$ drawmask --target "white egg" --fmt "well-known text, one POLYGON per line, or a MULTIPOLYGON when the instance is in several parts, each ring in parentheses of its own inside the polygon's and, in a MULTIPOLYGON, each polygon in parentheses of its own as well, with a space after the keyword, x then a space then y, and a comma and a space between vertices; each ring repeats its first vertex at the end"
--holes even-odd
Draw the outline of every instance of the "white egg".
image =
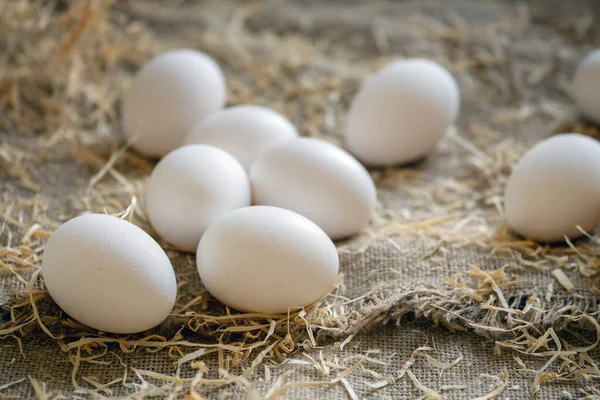
POLYGON ((573 93, 576 101, 582 113, 587 117, 596 123, 600 123, 600 50, 596 50, 588 55, 581 63, 576 71, 574 78, 574 82, 573 93))
POLYGON ((46 244, 42 257, 42 272, 46 286, 52 298, 70 316, 84 324, 101 331, 117 333, 132 333, 147 330, 161 323, 170 313, 175 303, 177 290, 176 278, 170 261, 162 249, 146 232, 129 222, 113 216, 98 214, 88 214, 71 219, 56 230, 46 244))
POLYGON ((293 211, 306 217, 318 225, 333 239, 339 239, 359 233, 370 221, 376 205, 376 189, 371 177, 365 168, 355 159, 345 151, 332 144, 314 138, 299 138, 274 145, 265 151, 253 164, 250 173, 254 204, 275 206, 293 211))
POLYGON ((196 124, 185 139, 185 144, 204 144, 216 146, 232 154, 242 165, 248 171, 250 166, 263 150, 274 144, 282 141, 292 139, 298 136, 297 130, 291 122, 282 115, 266 107, 253 105, 241 105, 219 111, 196 124))
POLYGON ((460 93, 456 81, 448 71, 435 62, 424 59, 408 59, 394 62, 367 80, 353 100, 349 111, 345 138, 348 150, 366 164, 376 166, 387 166, 411 162, 421 158, 433 150, 457 116, 460 103, 460 93))
POLYGON ((583 235, 577 226, 587 231, 594 230, 600 218, 600 143, 592 138, 577 134, 561 134, 547 139, 534 146, 514 167, 505 191, 505 212, 509 226, 518 233, 526 237, 543 242, 562 241, 564 237, 573 238, 583 235))
POLYGON ((125 134, 132 142, 132 147, 144 155, 155 157, 164 155, 182 145, 186 134, 195 123, 222 108, 226 100, 226 89, 224 75, 215 61, 204 53, 188 49, 178 49, 169 51, 159 55, 146 64, 133 80, 130 88, 125 94, 122 105, 123 122, 125 134))
POLYGON ((286 313, 288 309, 307 306, 323 297, 332 286, 338 274, 339 262, 337 251, 333 243, 321 229, 309 220, 293 212, 274 207, 256 206, 236 210, 217 221, 206 231, 199 244, 197 254, 197 264, 200 277, 207 290, 220 301, 232 308, 242 311, 266 313, 286 313))
POLYGON ((179 249, 186 251, 195 251, 203 233, 214 221, 233 210, 250 205, 250 187, 247 174, 237 160, 227 152, 212 146, 202 145, 188 145, 172 151, 159 162, 153 170, 148 182, 145 200, 146 211, 153 228, 167 241, 179 249))

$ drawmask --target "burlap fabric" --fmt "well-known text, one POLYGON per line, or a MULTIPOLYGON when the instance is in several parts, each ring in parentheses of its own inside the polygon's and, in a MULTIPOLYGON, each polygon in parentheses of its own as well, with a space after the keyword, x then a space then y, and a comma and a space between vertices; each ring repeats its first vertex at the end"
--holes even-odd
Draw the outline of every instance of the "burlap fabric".
MULTIPOLYGON (((518 399, 537 398, 575 398, 598 395, 597 350, 579 351, 596 340, 595 322, 599 317, 595 238, 544 248, 506 233, 502 223, 501 194, 512 163, 534 142, 557 132, 575 130, 598 136, 595 128, 577 119, 567 85, 577 60, 597 44, 600 32, 593 22, 600 8, 596 2, 434 0, 418 2, 276 2, 118 2, 110 7, 99 0, 72 4, 0 2, 0 72, 0 184, 2 221, 0 284, 0 396, 19 398, 129 396, 133 397, 184 398, 194 384, 199 395, 211 398, 263 397, 310 398, 475 398, 481 396, 518 399), (278 324, 274 334, 266 327, 245 338, 226 328, 249 325, 242 320, 228 325, 197 315, 227 316, 226 311, 203 292, 192 256, 167 249, 180 283, 179 313, 154 330, 131 340, 152 334, 183 344, 153 347, 117 344, 83 345, 84 338, 97 338, 99 333, 76 324, 56 308, 35 275, 46 236, 62 222, 85 211, 118 213, 139 197, 153 162, 119 149, 119 97, 135 69, 156 52, 169 47, 194 47, 215 56, 228 76, 230 104, 257 103, 271 106, 287 114, 305 135, 319 137, 340 144, 348 104, 363 76, 396 57, 429 57, 446 65, 458 79, 463 97, 459 121, 430 158, 406 167, 371 171, 379 190, 378 216, 365 234, 339 244, 343 282, 325 302, 334 304, 323 320, 307 317, 306 327, 298 317, 291 322, 295 348, 286 358, 260 354, 286 337, 286 323, 278 324), (213 352, 182 363, 178 377, 174 378, 180 358, 198 349, 190 344, 223 345, 264 340, 265 344, 240 356, 229 350, 213 352), (575 286, 569 293, 550 273, 559 267, 575 286), (192 362, 204 361, 210 383, 189 382, 202 367, 192 362), (546 365, 558 350, 574 350, 546 365), (539 369, 549 374, 540 385, 539 369), (548 341, 531 346, 548 332, 548 341), (555 331, 562 342, 553 341, 555 331)), ((152 233, 139 202, 132 220, 152 233)), ((126 339, 112 335, 100 335, 106 339, 126 339)))

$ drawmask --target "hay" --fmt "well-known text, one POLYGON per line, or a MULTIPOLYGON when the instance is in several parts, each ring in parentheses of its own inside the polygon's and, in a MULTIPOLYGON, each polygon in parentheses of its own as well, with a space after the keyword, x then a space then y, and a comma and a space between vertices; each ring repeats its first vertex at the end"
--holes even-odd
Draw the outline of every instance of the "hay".
MULTIPOLYGON (((7 2, 0 6, 0 35, 12 51, 0 54, 0 132, 11 132, 0 144, 2 174, 0 206, 0 269, 3 279, 14 279, 10 293, 0 294, 0 338, 20 347, 34 346, 42 338, 57 344, 72 364, 72 393, 98 397, 115 395, 204 398, 213 387, 225 391, 237 386, 252 398, 278 398, 298 388, 340 386, 351 399, 364 395, 351 378, 362 373, 369 377, 368 389, 380 392, 408 379, 426 399, 440 398, 444 392, 464 390, 465 385, 426 385, 414 366, 421 362, 442 373, 460 364, 464 356, 434 358, 435 346, 418 346, 394 375, 375 369, 389 366, 376 349, 340 359, 360 334, 381 325, 419 317, 453 331, 464 331, 483 336, 495 343, 491 352, 515 354, 515 369, 530 374, 533 394, 549 383, 579 380, 591 382, 600 378, 600 366, 593 355, 599 341, 582 345, 581 335, 599 334, 597 297, 590 298, 578 282, 588 283, 600 294, 598 236, 585 231, 587 239, 552 247, 514 236, 503 223, 502 192, 512 166, 530 144, 504 134, 505 130, 544 114, 556 122, 552 132, 575 131, 598 137, 598 129, 579 122, 551 101, 506 107, 484 122, 475 120, 449 132, 438 157, 460 151, 463 171, 452 176, 439 171, 434 185, 424 165, 370 171, 381 193, 376 219, 360 237, 337 245, 342 257, 357 258, 385 246, 406 255, 403 239, 429 244, 419 259, 438 266, 450 253, 473 249, 512 261, 506 265, 491 266, 469 260, 460 265, 463 272, 444 277, 445 285, 403 284, 403 271, 390 269, 391 276, 358 293, 347 289, 343 275, 323 299, 304 309, 289 311, 288 315, 240 314, 220 305, 202 288, 194 285, 198 277, 187 270, 176 270, 181 292, 170 318, 154 331, 124 336, 95 331, 69 318, 51 302, 40 275, 39 262, 45 241, 62 222, 82 212, 106 212, 134 222, 154 235, 143 210, 142 190, 153 163, 130 151, 119 135, 119 99, 133 71, 158 51, 174 46, 193 46, 212 54, 228 72, 231 105, 254 102, 268 105, 291 116, 304 134, 340 143, 341 117, 363 74, 386 63, 386 56, 355 64, 322 59, 313 46, 294 35, 248 34, 247 19, 261 12, 260 2, 239 8, 223 29, 214 26, 198 35, 161 38, 135 16, 162 24, 189 19, 188 13, 152 4, 91 0, 66 6, 62 1, 7 2), (143 352, 168 352, 177 370, 172 375, 126 364, 120 357, 143 352), (124 372, 122 378, 105 382, 81 372, 84 364, 111 363, 124 372), (547 286, 543 293, 520 276, 529 270, 555 279, 561 286, 547 286), (319 379, 296 381, 294 371, 278 372, 282 366, 312 369, 319 379), (325 70, 324 74, 302 72, 309 60, 325 70), (520 358, 544 360, 539 368, 530 367, 520 358), (77 173, 67 175, 61 164, 76 165, 77 173), (261 374, 270 385, 266 390, 257 389, 261 374), (403 201, 398 205, 384 195, 391 191, 403 201), (204 362, 214 355, 216 366, 204 362)), ((501 75, 497 69, 511 58, 502 45, 502 33, 511 23, 525 26, 531 22, 525 9, 511 21, 499 21, 491 28, 471 27, 454 12, 444 22, 424 15, 411 16, 411 23, 426 32, 434 49, 441 41, 458 50, 452 60, 443 55, 439 59, 466 81, 479 80, 486 83, 481 89, 509 97, 529 91, 553 73, 547 66, 536 66, 525 80, 501 75)), ((384 54, 401 38, 376 23, 365 28, 379 53, 384 54)), ((0 385, 2 391, 27 381, 38 399, 59 396, 50 383, 26 376, 0 385)), ((492 388, 480 399, 493 399, 508 390, 509 372, 505 369, 492 388)), ((194 259, 162 244, 171 259, 190 266, 194 259)), ((332 21, 317 19, 311 30, 332 21)), ((595 387, 581 389, 593 396, 595 387)))

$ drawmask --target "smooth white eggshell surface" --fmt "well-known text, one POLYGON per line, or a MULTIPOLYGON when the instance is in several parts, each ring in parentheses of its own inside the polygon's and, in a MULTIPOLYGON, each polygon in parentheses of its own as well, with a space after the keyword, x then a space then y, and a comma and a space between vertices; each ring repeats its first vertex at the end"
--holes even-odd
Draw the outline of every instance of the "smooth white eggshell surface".
POLYGON ((42 272, 46 286, 52 298, 70 316, 84 324, 101 331, 117 333, 132 333, 147 330, 161 323, 170 313, 175 303, 177 288, 175 275, 171 263, 162 249, 146 232, 129 222, 113 216, 98 214, 88 214, 71 219, 56 230, 46 244, 42 258, 42 272))
POLYGON ((185 139, 185 144, 204 144, 216 146, 230 153, 248 170, 253 161, 269 146, 279 142, 292 139, 298 136, 297 130, 289 120, 277 112, 266 107, 253 105, 241 105, 218 111, 195 125, 185 139))
POLYGON ((148 182, 145 200, 146 211, 153 227, 164 239, 179 249, 186 251, 195 251, 203 233, 215 220, 233 210, 250 205, 250 187, 247 174, 237 160, 227 152, 212 146, 202 145, 188 145, 172 151, 159 162, 153 170, 148 182))
POLYGON ((286 313, 290 307, 305 307, 318 300, 328 292, 337 277, 339 265, 337 250, 332 242, 320 228, 307 219, 290 211, 274 207, 256 206, 236 210, 217 221, 206 231, 199 244, 197 254, 197 264, 200 277, 207 290, 216 298, 230 307, 241 311, 267 313, 286 313))
POLYGON ((547 139, 537 144, 514 166, 505 191, 505 213, 510 227, 521 235, 542 242, 563 241, 564 237, 573 238, 583 235, 576 227, 578 225, 586 231, 592 231, 596 226, 600 218, 600 143, 592 138, 578 134, 561 134, 547 139))
POLYGON ((411 162, 421 158, 433 150, 457 116, 460 103, 460 94, 458 86, 452 75, 440 65, 432 61, 424 59, 407 59, 392 63, 368 79, 353 100, 349 111, 345 137, 348 150, 365 164, 376 166, 387 166, 411 162))
POLYGON ((131 86, 124 96, 122 107, 123 122, 125 134, 132 142, 132 147, 144 155, 155 157, 159 157, 182 145, 186 134, 194 124, 223 107, 226 100, 226 89, 224 75, 215 61, 204 53, 188 49, 177 49, 160 54, 145 65, 133 79, 131 86))
POLYGON ((254 204, 275 206, 293 211, 306 217, 318 225, 333 239, 343 238, 359 233, 370 221, 376 205, 376 189, 371 177, 365 168, 349 154, 335 145, 314 138, 299 138, 274 145, 265 151, 254 163, 250 172, 254 204))
POLYGON ((573 85, 573 94, 581 112, 587 117, 600 125, 600 50, 596 50, 588 55, 580 64, 575 73, 573 85))

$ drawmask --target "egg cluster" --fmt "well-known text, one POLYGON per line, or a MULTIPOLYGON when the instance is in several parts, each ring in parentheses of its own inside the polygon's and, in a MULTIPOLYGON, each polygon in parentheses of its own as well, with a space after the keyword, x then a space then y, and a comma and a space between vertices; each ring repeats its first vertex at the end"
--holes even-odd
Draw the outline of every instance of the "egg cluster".
MULTIPOLYGON (((431 152, 457 117, 460 106, 460 89, 451 74, 437 63, 420 58, 396 61, 366 80, 351 104, 345 136, 346 147, 356 158, 335 145, 318 139, 300 137, 297 128, 283 115, 264 106, 242 105, 225 108, 226 82, 220 67, 212 58, 195 50, 172 50, 155 57, 137 74, 122 102, 123 128, 132 149, 149 157, 161 157, 148 180, 143 205, 153 229, 174 248, 195 253, 199 276, 209 293, 228 306, 241 311, 276 314, 307 306, 319 300, 334 285, 339 269, 338 253, 333 241, 360 233, 370 222, 377 203, 376 187, 364 166, 392 166, 418 160, 431 152)), ((176 302, 177 284, 173 268, 163 249, 146 232, 119 217, 87 213, 62 224, 47 242, 42 259, 42 270, 48 290, 58 305, 74 319, 102 331, 129 333, 150 329, 166 318, 176 302)), ((506 187, 505 210, 507 221, 516 232, 536 240, 550 242, 581 235, 583 230, 593 229, 600 216, 600 143, 575 133, 552 137, 534 147, 515 167, 506 187)), ((600 123, 600 53, 595 53, 583 62, 575 77, 576 98, 584 114, 600 123)))

